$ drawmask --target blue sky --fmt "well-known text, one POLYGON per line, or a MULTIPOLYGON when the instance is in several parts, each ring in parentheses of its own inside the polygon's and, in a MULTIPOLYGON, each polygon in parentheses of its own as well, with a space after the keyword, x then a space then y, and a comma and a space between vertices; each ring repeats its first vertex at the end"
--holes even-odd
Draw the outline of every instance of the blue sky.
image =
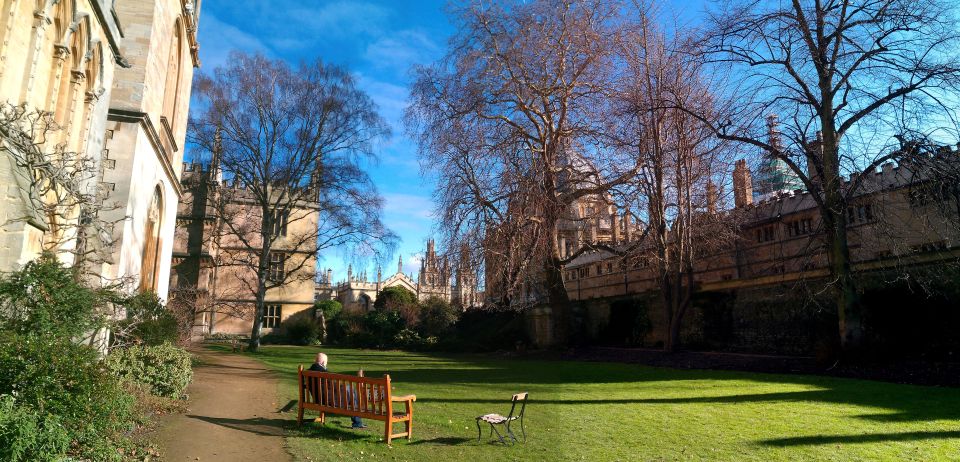
MULTIPOLYGON (((448 37, 454 32, 445 13, 446 0, 393 1, 311 0, 205 0, 202 5, 199 33, 201 71, 208 71, 224 63, 231 50, 238 49, 296 62, 320 57, 326 61, 344 65, 356 75, 359 84, 378 104, 381 114, 392 126, 393 138, 379 150, 380 162, 369 166, 369 172, 385 199, 384 222, 402 239, 397 252, 403 256, 405 273, 417 273, 426 240, 433 230, 431 193, 436 180, 421 177, 414 141, 404 136, 401 117, 408 98, 409 69, 414 65, 431 63, 443 55, 448 37)), ((705 6, 706 0, 672 0, 672 8, 681 24, 695 21, 705 6)), ((321 256, 321 268, 333 268, 335 280, 345 278, 349 256, 335 251, 321 256)), ((394 273, 397 256, 395 252, 384 266, 385 276, 394 273)), ((367 270, 372 278, 376 271, 371 261, 367 270)))
MULTIPOLYGON (((378 164, 369 165, 369 172, 385 199, 384 222, 402 238, 397 252, 403 256, 405 273, 415 273, 419 268, 419 258, 432 231, 432 204, 430 196, 434 181, 420 177, 415 144, 403 134, 402 116, 408 97, 409 70, 412 65, 430 63, 441 57, 452 29, 444 12, 445 1, 409 1, 289 0, 205 0, 202 5, 199 33, 201 71, 208 71, 224 63, 231 49, 262 53, 270 57, 296 62, 320 57, 326 61, 344 65, 356 75, 359 85, 377 102, 381 115, 392 125, 393 137, 380 148, 378 164)), ((335 250, 322 256, 321 266, 333 268, 335 279, 344 279, 349 256, 335 250)), ((388 263, 383 270, 388 275, 396 271, 395 263, 388 263)), ((371 262, 368 274, 374 276, 376 271, 371 262)), ((395 262, 398 254, 389 257, 395 262)))

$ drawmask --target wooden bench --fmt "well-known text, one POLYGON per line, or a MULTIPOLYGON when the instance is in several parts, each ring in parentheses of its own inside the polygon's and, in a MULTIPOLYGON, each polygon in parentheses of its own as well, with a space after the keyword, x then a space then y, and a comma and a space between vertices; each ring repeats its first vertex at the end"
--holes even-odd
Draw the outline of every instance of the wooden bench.
POLYGON ((298 412, 298 425, 302 425, 304 409, 317 411, 321 415, 315 420, 324 423, 326 413, 348 416, 356 416, 365 419, 381 421, 385 422, 384 435, 386 443, 390 444, 393 438, 405 437, 409 440, 412 435, 413 409, 412 402, 416 401, 416 395, 391 396, 391 384, 389 375, 379 378, 373 378, 307 370, 301 365, 298 370, 299 395, 298 412), (392 424, 404 422, 405 432, 393 433, 392 424), (395 412, 393 406, 394 402, 402 402, 405 406, 404 412, 395 412))

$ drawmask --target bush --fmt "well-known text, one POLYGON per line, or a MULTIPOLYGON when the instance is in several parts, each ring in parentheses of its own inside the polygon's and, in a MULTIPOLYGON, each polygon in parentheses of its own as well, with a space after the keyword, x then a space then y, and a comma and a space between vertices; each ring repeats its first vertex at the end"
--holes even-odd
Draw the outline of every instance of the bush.
POLYGON ((94 290, 83 285, 73 270, 66 268, 51 254, 45 254, 36 260, 26 264, 22 270, 8 274, 0 283, 0 329, 14 332, 21 335, 30 334, 70 339, 79 338, 104 325, 105 321, 102 308, 113 294, 107 291, 94 290))
MULTIPOLYGON (((31 429, 31 414, 43 416, 43 420, 32 419, 45 432, 45 436, 38 435, 37 443, 56 444, 60 437, 52 426, 57 418, 72 442, 69 453, 93 460, 116 460, 121 458, 117 450, 130 444, 124 436, 135 422, 133 399, 123 388, 118 380, 98 360, 97 352, 91 348, 67 340, 16 334, 8 332, 0 334, 0 395, 16 396, 18 410, 8 425, 31 429)), ((0 442, 0 446, 10 446, 10 442, 0 442)))
POLYGON ((180 339, 179 323, 175 315, 165 308, 156 294, 149 291, 135 294, 120 301, 126 312, 126 318, 116 323, 114 327, 115 341, 122 345, 137 344, 142 344, 154 346, 166 343, 177 343, 180 339))
POLYGON ((422 337, 415 331, 408 329, 403 329, 394 336, 392 343, 396 347, 409 350, 418 350, 429 349, 438 343, 437 337, 422 337))
POLYGON ((27 406, 20 406, 12 396, 6 395, 0 395, 0 460, 12 462, 29 461, 60 461, 68 451, 71 440, 70 435, 56 415, 38 413, 27 406))
POLYGON ((440 347, 447 350, 466 351, 488 351, 504 349, 513 350, 518 342, 527 343, 527 337, 525 332, 522 313, 514 311, 468 310, 461 314, 460 318, 453 327, 452 335, 442 338, 440 347))
POLYGON ((419 315, 420 319, 419 330, 422 335, 427 337, 434 336, 442 336, 450 332, 452 325, 459 319, 459 310, 451 305, 449 302, 438 297, 430 297, 424 301, 420 309, 419 315))
POLYGON ((154 395, 173 398, 180 398, 192 379, 191 356, 187 351, 167 343, 162 345, 154 346, 134 346, 114 349, 104 362, 109 370, 122 379, 147 386, 154 395))
POLYGON ((391 346, 394 338, 400 331, 406 328, 406 323, 401 314, 397 311, 371 311, 366 314, 363 319, 363 330, 368 334, 369 338, 359 342, 367 344, 362 346, 374 346, 382 348, 391 346))
POLYGON ((287 339, 290 343, 298 345, 311 345, 316 343, 319 339, 321 332, 321 327, 318 322, 308 318, 299 318, 287 322, 284 327, 287 339))

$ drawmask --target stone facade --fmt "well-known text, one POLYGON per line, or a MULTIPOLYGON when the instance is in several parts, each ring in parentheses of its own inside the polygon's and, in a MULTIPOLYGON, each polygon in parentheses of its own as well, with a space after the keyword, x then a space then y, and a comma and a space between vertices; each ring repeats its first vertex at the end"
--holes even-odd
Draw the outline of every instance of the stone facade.
MULTIPOLYGON (((153 290, 165 299, 177 203, 180 197, 178 171, 185 135, 193 68, 198 66, 196 34, 199 12, 194 0, 114 1, 108 0, 4 0, 0 12, 0 96, 4 101, 47 112, 62 129, 56 140, 42 149, 52 152, 52 144, 62 144, 64 151, 92 159, 95 172, 81 188, 100 191, 101 205, 94 219, 110 225, 114 234, 97 239, 92 245, 109 244, 103 251, 106 257, 91 269, 107 281, 130 280, 132 288, 153 290)), ((5 149, 0 176, 6 190, 0 202, 0 270, 11 270, 36 257, 49 241, 64 229, 85 221, 80 212, 66 214, 73 223, 51 223, 55 217, 39 216, 37 204, 46 199, 31 196, 25 180, 31 175, 18 167, 5 149)), ((56 239, 65 263, 72 263, 70 248, 79 246, 77 237, 56 239)))
POLYGON ((115 8, 125 33, 122 49, 129 65, 117 70, 107 123, 103 182, 110 193, 108 201, 120 206, 109 213, 119 224, 115 228, 113 256, 102 272, 106 278, 126 278, 135 280, 139 289, 155 291, 162 299, 167 297, 171 258, 178 203, 181 198, 180 174, 194 67, 199 67, 196 36, 199 13, 193 0, 119 1, 115 8))
MULTIPOLYGON (((109 0, 3 0, 0 10, 0 99, 5 104, 24 105, 30 111, 46 111, 60 129, 38 149, 50 154, 58 143, 65 151, 88 157, 94 162, 94 170, 100 163, 104 140, 104 130, 117 63, 123 63, 123 52, 117 47, 122 37, 109 0)), ((70 223, 55 223, 57 218, 41 211, 47 198, 33 197, 30 188, 31 173, 14 159, 21 154, 9 141, 11 134, 3 133, 1 141, 5 146, 0 156, 0 181, 5 192, 0 197, 0 271, 12 270, 35 258, 45 249, 58 251, 67 264, 72 263, 74 240, 56 238, 57 229, 76 228, 79 214, 66 211, 70 223)), ((90 178, 81 186, 85 191, 96 188, 96 178, 90 178)))
MULTIPOLYGON (((198 164, 184 164, 182 177, 183 199, 179 205, 175 238, 173 242, 172 269, 170 281, 172 302, 189 297, 199 308, 194 329, 197 335, 221 333, 247 334, 251 332, 256 299, 251 287, 256 287, 257 279, 255 268, 242 262, 250 261, 250 246, 260 246, 259 227, 262 216, 243 189, 223 182, 218 168, 204 168, 198 164), (246 223, 235 223, 233 227, 223 226, 221 214, 246 223), (219 200, 225 203, 222 214, 215 205, 219 200), (237 236, 234 230, 250 230, 245 236, 237 236)), ((284 222, 271 251, 281 255, 298 254, 292 258, 283 258, 269 268, 287 275, 282 285, 267 290, 264 302, 267 309, 263 333, 268 333, 293 317, 311 316, 314 302, 314 282, 316 278, 316 248, 294 243, 296 236, 309 236, 318 225, 319 211, 315 203, 293 208, 284 222)))
POLYGON ((417 295, 418 300, 425 300, 431 297, 437 297, 453 304, 462 310, 478 307, 482 301, 482 293, 477 290, 475 277, 469 276, 466 272, 453 279, 447 259, 437 256, 433 239, 428 241, 425 255, 417 280, 403 273, 402 256, 398 260, 397 272, 384 280, 379 270, 375 280, 370 280, 365 273, 353 274, 352 266, 348 268, 347 280, 337 283, 333 283, 331 270, 327 270, 320 278, 316 285, 316 300, 338 300, 343 306, 344 310, 354 312, 366 312, 372 310, 378 294, 383 289, 396 286, 402 287, 417 295))
MULTIPOLYGON (((955 185, 931 186, 929 171, 924 166, 887 164, 875 172, 864 172, 858 175, 863 182, 847 210, 849 244, 854 271, 862 275, 874 273, 892 274, 905 268, 923 268, 960 261, 960 189, 955 185)), ((724 251, 699 258, 694 272, 699 296, 722 295, 764 288, 802 287, 804 283, 825 280, 829 272, 821 221, 813 198, 804 190, 782 191, 756 202, 752 201, 750 171, 739 161, 734 174, 734 194, 738 198, 736 209, 717 212, 735 216, 739 224, 739 238, 724 251)), ((596 338, 611 321, 611 307, 620 300, 654 299, 658 288, 654 270, 647 259, 635 258, 625 265, 623 258, 605 251, 595 251, 582 254, 564 268, 564 284, 570 299, 582 309, 587 334, 596 338)), ((943 148, 935 157, 945 165, 960 168, 960 149, 943 148)), ((664 320, 658 320, 659 309, 649 312, 655 328, 648 342, 662 341, 664 320)), ((550 323, 547 315, 531 316, 534 326, 550 323)), ((542 343, 550 343, 548 336, 537 339, 542 343)), ((531 330, 544 333, 543 326, 531 330)), ((622 242, 623 249, 631 243, 622 242)))

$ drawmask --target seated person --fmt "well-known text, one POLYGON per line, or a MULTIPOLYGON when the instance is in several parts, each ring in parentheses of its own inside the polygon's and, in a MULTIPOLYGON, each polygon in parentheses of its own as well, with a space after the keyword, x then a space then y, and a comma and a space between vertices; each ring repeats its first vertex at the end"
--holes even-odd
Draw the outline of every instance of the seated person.
MULTIPOLYGON (((317 353, 315 362, 310 366, 309 370, 314 371, 327 372, 328 356, 324 353, 321 352, 317 353)), ((363 423, 361 418, 356 416, 351 416, 352 428, 357 429, 368 428, 363 423)), ((347 388, 346 393, 346 400, 353 400, 353 392, 352 388, 347 388)), ((356 402, 354 402, 355 406, 359 406, 356 402)))

